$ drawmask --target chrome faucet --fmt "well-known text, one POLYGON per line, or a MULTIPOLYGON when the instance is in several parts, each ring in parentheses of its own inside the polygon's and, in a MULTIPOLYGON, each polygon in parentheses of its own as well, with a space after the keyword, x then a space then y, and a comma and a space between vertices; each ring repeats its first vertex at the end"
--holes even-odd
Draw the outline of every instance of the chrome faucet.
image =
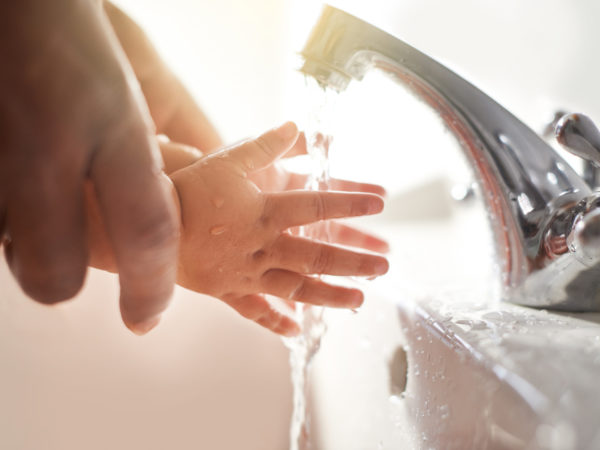
MULTIPOLYGON (((503 299, 515 303, 537 307, 573 311, 600 311, 600 197, 561 157, 558 153, 534 132, 509 112, 481 91, 436 61, 389 34, 359 19, 333 7, 326 5, 302 52, 304 63, 300 71, 317 79, 321 85, 339 91, 344 90, 352 79, 361 80, 367 71, 374 69, 382 70, 409 88, 436 111, 460 143, 475 174, 489 215, 502 274, 503 299)), ((558 140, 574 153, 590 161, 600 161, 600 133, 585 116, 575 114, 562 118, 557 127, 558 140)))

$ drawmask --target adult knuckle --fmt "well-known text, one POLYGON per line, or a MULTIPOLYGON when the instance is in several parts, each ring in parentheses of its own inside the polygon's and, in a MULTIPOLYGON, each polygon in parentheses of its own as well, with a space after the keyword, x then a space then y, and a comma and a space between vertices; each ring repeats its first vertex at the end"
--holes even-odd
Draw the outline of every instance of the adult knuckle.
POLYGON ((128 102, 122 100, 115 100, 115 104, 120 106, 107 107, 105 112, 94 125, 97 129, 93 130, 92 136, 96 141, 106 143, 106 142, 117 141, 148 134, 152 131, 150 125, 142 119, 142 117, 128 102), (114 109, 114 112, 109 112, 114 109))
POLYGON ((126 79, 125 74, 108 75, 103 79, 92 85, 93 94, 85 101, 93 103, 94 111, 89 115, 94 119, 89 121, 92 136, 97 140, 118 138, 126 134, 130 134, 132 130, 137 129, 154 131, 153 123, 140 107, 130 84, 126 79))
POLYGON ((123 108, 128 106, 128 101, 131 97, 131 86, 122 70, 113 68, 105 70, 103 73, 98 73, 91 81, 87 87, 88 97, 82 97, 87 101, 93 101, 101 113, 110 115, 123 113, 123 108))
POLYGON ((173 245, 178 241, 179 229, 171 213, 165 209, 152 212, 142 219, 138 219, 130 231, 132 236, 131 242, 133 249, 141 253, 152 252, 173 245))
MULTIPOLYGON (((9 162, 13 173, 6 173, 7 182, 15 186, 20 184, 21 191, 40 191, 50 180, 55 186, 57 183, 57 176, 62 170, 70 168, 73 161, 67 161, 65 157, 64 142, 62 146, 60 141, 44 133, 45 143, 33 140, 26 143, 20 148, 18 152, 14 152, 14 158, 9 162), (31 182, 35 179, 35 183, 31 182)), ((73 155, 72 160, 78 155, 73 155)))

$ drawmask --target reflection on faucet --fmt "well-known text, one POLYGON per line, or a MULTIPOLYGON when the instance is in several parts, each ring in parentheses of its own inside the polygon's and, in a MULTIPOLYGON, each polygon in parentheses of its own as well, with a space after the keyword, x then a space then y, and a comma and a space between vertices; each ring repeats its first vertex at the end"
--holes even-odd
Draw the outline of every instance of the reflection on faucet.
POLYGON ((564 148, 584 160, 583 179, 594 189, 600 188, 600 133, 593 122, 587 117, 581 114, 564 114, 557 122, 555 128, 555 134, 558 141, 564 148))
POLYGON ((407 44, 363 21, 335 8, 326 6, 302 53, 304 64, 301 70, 329 88, 342 92, 352 79, 361 80, 369 69, 380 69, 410 89, 437 112, 460 143, 475 173, 490 219, 502 272, 503 299, 524 305, 573 311, 600 311, 600 210, 596 211, 600 199, 566 162, 534 132, 492 99, 453 72, 407 44))

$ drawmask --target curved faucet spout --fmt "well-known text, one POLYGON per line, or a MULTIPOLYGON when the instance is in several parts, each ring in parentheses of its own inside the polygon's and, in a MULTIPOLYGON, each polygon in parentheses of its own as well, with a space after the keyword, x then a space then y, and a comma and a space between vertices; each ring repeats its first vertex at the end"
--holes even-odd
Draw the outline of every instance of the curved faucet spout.
POLYGON ((525 305, 578 311, 600 310, 600 250, 584 251, 585 242, 600 242, 588 236, 596 230, 600 233, 600 220, 593 212, 599 202, 583 179, 548 145, 534 132, 509 112, 481 91, 447 68, 400 40, 355 17, 333 7, 326 6, 302 53, 304 64, 301 71, 315 78, 322 84, 339 91, 344 90, 352 79, 361 80, 367 71, 376 68, 384 71, 409 88, 436 111, 459 141, 476 176, 490 217, 503 276, 504 299, 525 305))

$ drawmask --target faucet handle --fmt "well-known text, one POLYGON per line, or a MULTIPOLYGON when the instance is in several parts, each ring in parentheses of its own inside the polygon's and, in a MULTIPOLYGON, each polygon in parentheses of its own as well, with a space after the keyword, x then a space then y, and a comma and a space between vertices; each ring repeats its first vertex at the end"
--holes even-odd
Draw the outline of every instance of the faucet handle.
POLYGON ((596 167, 600 167, 600 132, 596 126, 590 118, 582 114, 576 113, 564 115, 557 123, 555 129, 555 135, 558 142, 569 152, 591 163, 596 167))

